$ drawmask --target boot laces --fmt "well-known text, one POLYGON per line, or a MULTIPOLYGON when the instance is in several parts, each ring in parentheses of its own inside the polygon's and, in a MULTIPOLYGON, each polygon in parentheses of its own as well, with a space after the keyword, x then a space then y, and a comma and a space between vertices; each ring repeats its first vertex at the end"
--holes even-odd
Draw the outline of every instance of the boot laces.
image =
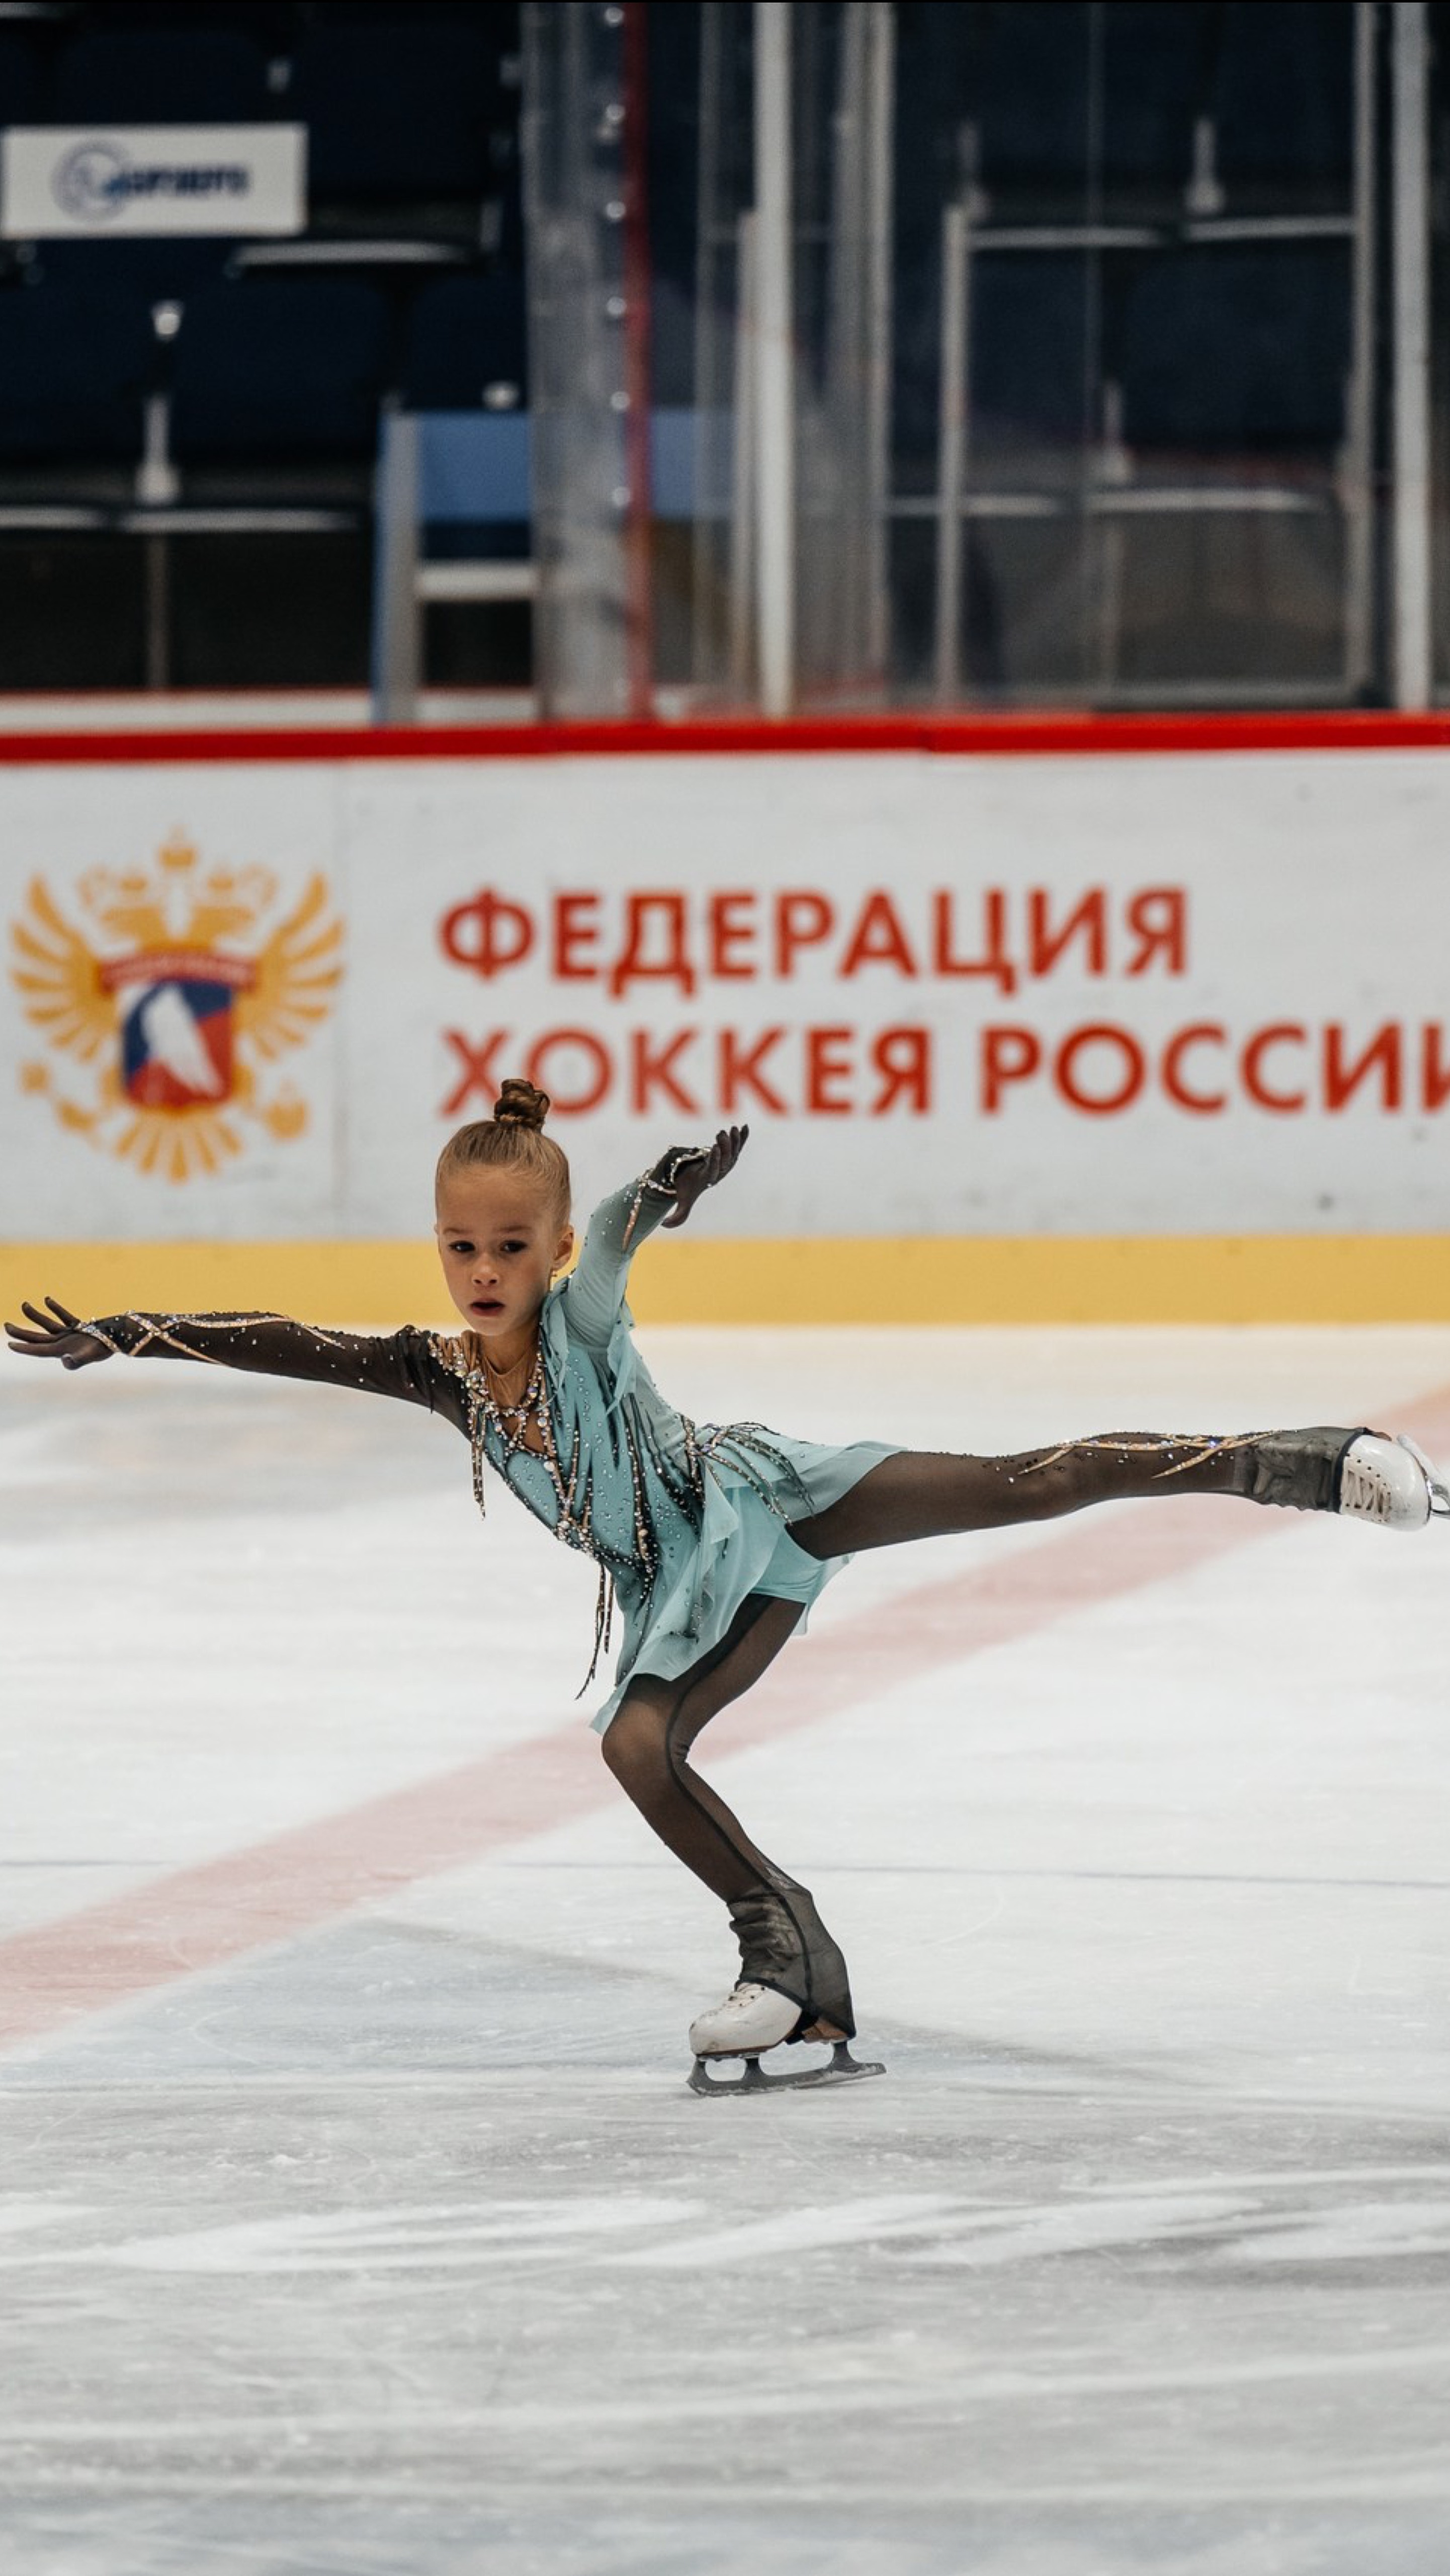
POLYGON ((1339 1508, 1341 1512, 1380 1523, 1388 1523, 1393 1513, 1393 1496, 1388 1482, 1371 1461, 1351 1455, 1345 1462, 1339 1508))
POLYGON ((729 2012, 740 2013, 752 2007, 767 1990, 757 1982, 742 1980, 722 2000, 720 2004, 712 2009, 716 2012, 729 2012))

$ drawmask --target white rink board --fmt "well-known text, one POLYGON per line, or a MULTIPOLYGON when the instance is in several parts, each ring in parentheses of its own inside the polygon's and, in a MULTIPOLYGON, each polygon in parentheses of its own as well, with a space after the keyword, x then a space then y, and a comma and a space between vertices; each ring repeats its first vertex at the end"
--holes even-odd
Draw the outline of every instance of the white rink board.
POLYGON ((0 984, 0 1151, 9 1239, 403 1237, 428 1225, 432 1158, 454 1124, 486 1113, 497 1078, 528 1070, 550 1090, 583 1202, 675 1141, 748 1117, 756 1140, 747 1181, 700 1210, 701 1231, 767 1237, 1416 1232, 1443 1229, 1450 764, 1443 752, 1412 750, 1135 756, 705 755, 40 766, 0 773, 7 972, 0 984), (318 905, 293 951, 337 924, 342 980, 306 994, 307 956, 275 952, 311 886, 318 905), (197 902, 218 867, 245 880, 232 921, 198 925, 197 902), (209 1012, 210 1075, 185 1022, 209 1012))

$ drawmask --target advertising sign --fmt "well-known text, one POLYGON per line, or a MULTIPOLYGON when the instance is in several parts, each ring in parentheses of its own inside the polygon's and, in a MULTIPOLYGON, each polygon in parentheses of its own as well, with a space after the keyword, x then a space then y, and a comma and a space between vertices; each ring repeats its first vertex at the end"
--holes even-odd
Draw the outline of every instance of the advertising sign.
POLYGON ((306 128, 300 125, 229 125, 206 127, 11 127, 0 134, 0 232, 9 237, 111 237, 166 234, 296 234, 306 225, 306 128))
POLYGON ((503 1077, 522 1073, 553 1095, 553 1130, 575 1159, 581 1202, 724 1122, 753 1127, 748 1183, 703 1203, 696 1231, 762 1237, 1299 1234, 1446 1230, 1450 1075, 1450 759, 1418 751, 1122 758, 728 757, 326 761, 0 770, 6 972, 0 991, 0 1140, 11 1238, 411 1236, 429 1224, 432 1160, 454 1126, 488 1114, 503 1077))

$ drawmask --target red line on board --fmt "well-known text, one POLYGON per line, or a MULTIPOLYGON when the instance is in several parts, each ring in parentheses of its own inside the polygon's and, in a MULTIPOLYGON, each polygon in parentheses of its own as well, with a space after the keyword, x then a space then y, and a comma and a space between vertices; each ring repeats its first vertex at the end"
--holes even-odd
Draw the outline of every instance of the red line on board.
MULTIPOLYGON (((365 1903, 607 1806, 621 1794, 576 1723, 190 1868, 0 1941, 0 2049, 65 2033, 85 2017, 297 1936, 365 1903)), ((714 1748, 722 1754, 780 1739, 841 1710, 1044 1629, 1065 1617, 1190 1571, 1277 1534, 1285 1519, 1211 1498, 1184 1497, 1168 1512, 1146 1502, 1103 1522, 1092 1516, 974 1572, 921 1586, 813 1641, 808 1654, 777 1666, 743 1705, 715 1722, 714 1748)), ((1450 1441, 1450 1389, 1397 1409, 1428 1443, 1450 1441)))
POLYGON ((941 756, 1120 755, 1450 748, 1450 711, 1413 714, 1373 711, 1222 715, 1097 715, 1068 710, 1019 714, 805 718, 769 722, 752 716, 670 723, 632 721, 503 725, 171 729, 0 733, 0 764, 57 766, 328 761, 549 759, 557 757, 918 753, 941 756))

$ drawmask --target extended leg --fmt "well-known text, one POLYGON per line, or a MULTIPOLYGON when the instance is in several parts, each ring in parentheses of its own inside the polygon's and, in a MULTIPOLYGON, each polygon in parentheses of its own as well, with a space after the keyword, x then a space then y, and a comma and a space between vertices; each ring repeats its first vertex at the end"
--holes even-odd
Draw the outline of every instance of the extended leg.
POLYGON ((880 1463, 828 1509, 791 1524, 791 1536, 818 1559, 926 1537, 1059 1517, 1102 1501, 1184 1493, 1235 1495, 1258 1502, 1308 1509, 1340 1510, 1390 1527, 1417 1527, 1445 1505, 1442 1487, 1414 1447, 1361 1430, 1325 1427, 1217 1437, 1117 1432, 1005 1457, 905 1452, 880 1463))
POLYGON ((844 1958, 821 1922, 809 1894, 759 1851, 730 1809, 689 1762, 690 1751, 707 1722, 757 1681, 799 1623, 800 1605, 755 1594, 746 1599, 721 1644, 676 1681, 643 1674, 632 1683, 603 1739, 604 1759, 654 1831, 691 1871, 727 1903, 742 1951, 742 1982, 785 1998, 793 2008, 775 2034, 777 2040, 821 2025, 849 2037, 855 2027, 844 1958))

